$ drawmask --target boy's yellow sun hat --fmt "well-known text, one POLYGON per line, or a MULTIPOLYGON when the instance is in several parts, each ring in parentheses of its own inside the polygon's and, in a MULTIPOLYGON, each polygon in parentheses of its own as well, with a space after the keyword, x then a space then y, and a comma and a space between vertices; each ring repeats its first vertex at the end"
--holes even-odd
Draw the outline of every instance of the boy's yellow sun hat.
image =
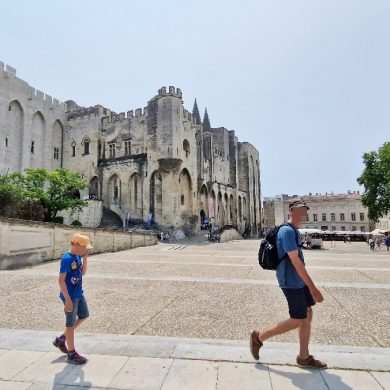
POLYGON ((85 235, 79 234, 81 233, 76 233, 71 237, 70 242, 73 244, 86 246, 87 249, 89 249, 93 248, 90 241, 89 237, 85 235))

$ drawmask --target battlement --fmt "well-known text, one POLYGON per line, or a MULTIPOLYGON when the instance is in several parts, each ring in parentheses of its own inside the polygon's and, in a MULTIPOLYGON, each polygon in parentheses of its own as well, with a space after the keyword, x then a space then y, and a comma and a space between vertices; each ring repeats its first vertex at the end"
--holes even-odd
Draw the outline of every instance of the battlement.
POLYGON ((180 98, 182 98, 182 92, 180 88, 176 88, 173 86, 168 86, 168 92, 166 87, 163 87, 158 90, 158 96, 174 96, 180 98))
POLYGON ((59 108, 66 108, 66 104, 39 90, 32 87, 26 82, 20 78, 16 77, 16 69, 7 64, 0 61, 0 73, 4 73, 6 78, 12 77, 15 79, 25 87, 26 93, 28 96, 28 100, 39 100, 43 102, 52 108, 54 107, 59 108))
POLYGON ((67 108, 67 121, 76 120, 88 120, 94 117, 101 117, 107 115, 113 116, 117 114, 106 108, 100 105, 97 105, 89 107, 84 107, 78 106, 74 101, 70 100, 66 102, 67 108))
MULTIPOLYGON (((185 110, 184 108, 183 113, 184 118, 192 122, 193 120, 192 113, 190 113, 186 108, 185 110)), ((195 122, 194 123, 195 125, 195 122)))
POLYGON ((122 112, 118 114, 111 112, 107 113, 102 120, 102 123, 103 127, 107 126, 108 124, 116 122, 125 120, 125 119, 129 120, 133 118, 138 118, 146 115, 147 111, 147 107, 142 108, 138 108, 134 110, 127 111, 127 113, 122 112))

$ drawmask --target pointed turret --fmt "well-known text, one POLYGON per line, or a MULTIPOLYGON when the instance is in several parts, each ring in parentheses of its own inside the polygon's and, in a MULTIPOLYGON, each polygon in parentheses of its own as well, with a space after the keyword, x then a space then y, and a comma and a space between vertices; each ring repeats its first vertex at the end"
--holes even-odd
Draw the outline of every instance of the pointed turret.
POLYGON ((209 117, 207 112, 207 108, 205 108, 205 111, 203 119, 203 130, 206 131, 210 131, 211 129, 211 127, 209 117))
POLYGON ((202 124, 200 117, 200 115, 196 99, 195 100, 193 108, 192 115, 195 121, 195 123, 199 125, 202 124))

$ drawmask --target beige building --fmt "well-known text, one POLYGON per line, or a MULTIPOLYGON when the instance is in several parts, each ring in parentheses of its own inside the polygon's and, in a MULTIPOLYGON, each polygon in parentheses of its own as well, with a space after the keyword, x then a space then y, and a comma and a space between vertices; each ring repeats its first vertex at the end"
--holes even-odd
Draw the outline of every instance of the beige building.
POLYGON ((379 219, 380 220, 376 223, 375 228, 378 229, 383 230, 390 231, 390 214, 387 214, 387 215, 379 219))
POLYGON ((0 62, 0 173, 21 171, 29 167, 44 167, 50 170, 59 167, 64 167, 81 174, 90 184, 89 190, 79 195, 103 203, 105 212, 110 209, 124 221, 146 221, 152 216, 154 222, 160 226, 192 229, 200 226, 201 221, 208 217, 213 224, 223 225, 232 224, 242 229, 246 225, 250 225, 254 234, 261 228, 260 202, 261 196, 259 152, 248 142, 239 142, 233 130, 211 127, 207 112, 201 122, 196 101, 192 114, 183 107, 181 90, 172 86, 161 88, 145 107, 118 114, 99 105, 87 108, 81 107, 71 100, 63 103, 33 88, 17 77, 15 69, 0 62))
MULTIPOLYGON (((308 220, 301 225, 302 228, 311 228, 332 231, 349 231, 370 232, 370 222, 367 215, 368 211, 361 203, 361 195, 357 192, 349 192, 345 194, 312 194, 300 196, 306 203, 310 209, 308 212, 308 220)), ((264 198, 263 202, 265 221, 265 227, 269 228, 274 225, 282 223, 288 219, 288 204, 299 197, 296 195, 291 196, 283 194, 272 198, 264 198)))

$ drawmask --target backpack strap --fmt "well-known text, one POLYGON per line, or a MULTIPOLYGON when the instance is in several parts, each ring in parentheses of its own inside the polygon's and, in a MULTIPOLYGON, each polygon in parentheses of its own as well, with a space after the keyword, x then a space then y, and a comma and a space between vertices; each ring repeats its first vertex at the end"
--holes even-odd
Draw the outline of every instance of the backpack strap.
POLYGON ((298 247, 298 248, 302 248, 303 244, 301 243, 300 245, 299 242, 298 232, 297 230, 294 226, 293 224, 286 222, 284 223, 279 226, 278 232, 279 234, 279 229, 283 226, 287 226, 291 227, 294 231, 296 238, 296 243, 298 247))

